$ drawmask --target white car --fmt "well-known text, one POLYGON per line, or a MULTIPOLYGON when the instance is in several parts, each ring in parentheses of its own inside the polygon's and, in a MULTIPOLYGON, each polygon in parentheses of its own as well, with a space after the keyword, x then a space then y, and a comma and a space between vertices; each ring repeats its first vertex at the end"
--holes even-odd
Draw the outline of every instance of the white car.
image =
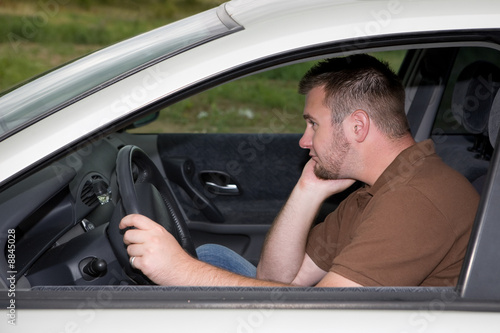
MULTIPOLYGON (((0 261, 0 301, 4 315, 0 323, 1 332, 98 332, 102 331, 259 332, 498 332, 500 321, 500 156, 496 152, 500 108, 500 2, 495 0, 393 0, 389 1, 321 0, 233 0, 213 9, 103 49, 0 95, 0 248, 5 249, 0 261), (189 252, 202 243, 218 243, 230 248, 257 264, 264 236, 297 180, 309 153, 297 147, 301 133, 285 133, 288 124, 301 115, 301 104, 292 112, 284 106, 274 105, 270 117, 252 133, 240 133, 236 123, 260 117, 263 111, 243 108, 235 111, 230 133, 202 133, 196 128, 189 133, 153 132, 131 130, 143 124, 176 121, 171 110, 191 98, 240 82, 236 79, 263 75, 274 79, 284 69, 299 68, 321 59, 364 52, 393 61, 407 91, 407 115, 416 141, 432 138, 441 157, 470 180, 482 196, 458 285, 446 287, 319 288, 156 287, 131 269, 116 222, 123 214, 145 210, 169 221, 179 221, 180 241, 189 252), (168 199, 157 198, 157 189, 168 199), (138 200, 126 199, 132 192, 138 200)), ((209 107, 188 122, 203 122, 207 116, 217 120, 220 114, 209 107)), ((335 208, 342 198, 336 195, 328 200, 318 218, 335 208)), ((277 80, 276 91, 283 89, 277 80)))

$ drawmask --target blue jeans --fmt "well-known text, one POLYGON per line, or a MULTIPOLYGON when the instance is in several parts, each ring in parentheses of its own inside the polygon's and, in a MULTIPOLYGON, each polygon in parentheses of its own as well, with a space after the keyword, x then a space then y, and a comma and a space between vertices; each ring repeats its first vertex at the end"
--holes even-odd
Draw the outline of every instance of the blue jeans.
POLYGON ((240 255, 228 248, 217 244, 205 244, 200 246, 196 250, 198 259, 212 265, 229 271, 237 274, 253 278, 256 277, 256 267, 251 263, 240 255))

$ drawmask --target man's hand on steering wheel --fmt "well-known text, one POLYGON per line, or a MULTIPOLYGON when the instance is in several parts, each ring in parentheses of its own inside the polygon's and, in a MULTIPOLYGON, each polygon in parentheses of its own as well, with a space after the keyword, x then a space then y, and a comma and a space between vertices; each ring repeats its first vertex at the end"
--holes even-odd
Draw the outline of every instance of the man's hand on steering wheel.
POLYGON ((124 242, 127 246, 127 251, 130 257, 133 268, 140 270, 153 282, 160 285, 169 285, 171 280, 175 280, 175 275, 178 270, 179 263, 186 262, 192 258, 185 252, 174 237, 163 227, 145 216, 137 214, 132 214, 124 217, 120 223, 119 228, 124 229, 132 227, 136 229, 128 229, 125 233, 123 238, 124 242))

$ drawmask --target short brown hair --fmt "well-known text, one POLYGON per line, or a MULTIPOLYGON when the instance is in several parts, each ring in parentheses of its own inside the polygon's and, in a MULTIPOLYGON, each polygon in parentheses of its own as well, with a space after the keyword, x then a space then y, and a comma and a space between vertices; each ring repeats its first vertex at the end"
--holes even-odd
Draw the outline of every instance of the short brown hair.
POLYGON ((324 103, 332 112, 332 120, 333 124, 339 124, 349 115, 357 109, 362 109, 368 114, 378 128, 390 138, 399 138, 409 133, 410 131, 404 108, 405 92, 401 82, 397 76, 386 63, 382 62, 371 56, 364 54, 359 54, 341 58, 334 58, 321 61, 310 69, 299 82, 299 93, 306 95, 315 87, 323 86, 326 94, 324 103))

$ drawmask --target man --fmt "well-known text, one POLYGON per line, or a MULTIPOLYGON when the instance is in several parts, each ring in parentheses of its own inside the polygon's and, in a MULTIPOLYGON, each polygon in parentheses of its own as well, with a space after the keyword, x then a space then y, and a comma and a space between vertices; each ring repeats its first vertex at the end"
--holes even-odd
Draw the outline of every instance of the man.
POLYGON ((124 238, 129 255, 134 258, 133 265, 158 284, 179 285, 283 286, 287 285, 329 287, 422 285, 449 286, 456 284, 465 253, 478 201, 478 195, 465 178, 445 165, 437 156, 430 140, 416 144, 410 133, 404 110, 404 90, 396 75, 375 58, 365 55, 356 55, 345 58, 331 59, 320 63, 311 69, 300 82, 299 91, 307 96, 303 115, 308 125, 299 143, 302 148, 309 149, 311 158, 282 210, 272 226, 265 243, 255 279, 233 273, 192 258, 179 246, 173 237, 159 225, 140 215, 126 216, 121 223, 121 228, 137 227, 126 232, 124 238), (319 207, 325 199, 350 187, 357 180, 367 185, 351 194, 323 223, 311 228, 319 207))

